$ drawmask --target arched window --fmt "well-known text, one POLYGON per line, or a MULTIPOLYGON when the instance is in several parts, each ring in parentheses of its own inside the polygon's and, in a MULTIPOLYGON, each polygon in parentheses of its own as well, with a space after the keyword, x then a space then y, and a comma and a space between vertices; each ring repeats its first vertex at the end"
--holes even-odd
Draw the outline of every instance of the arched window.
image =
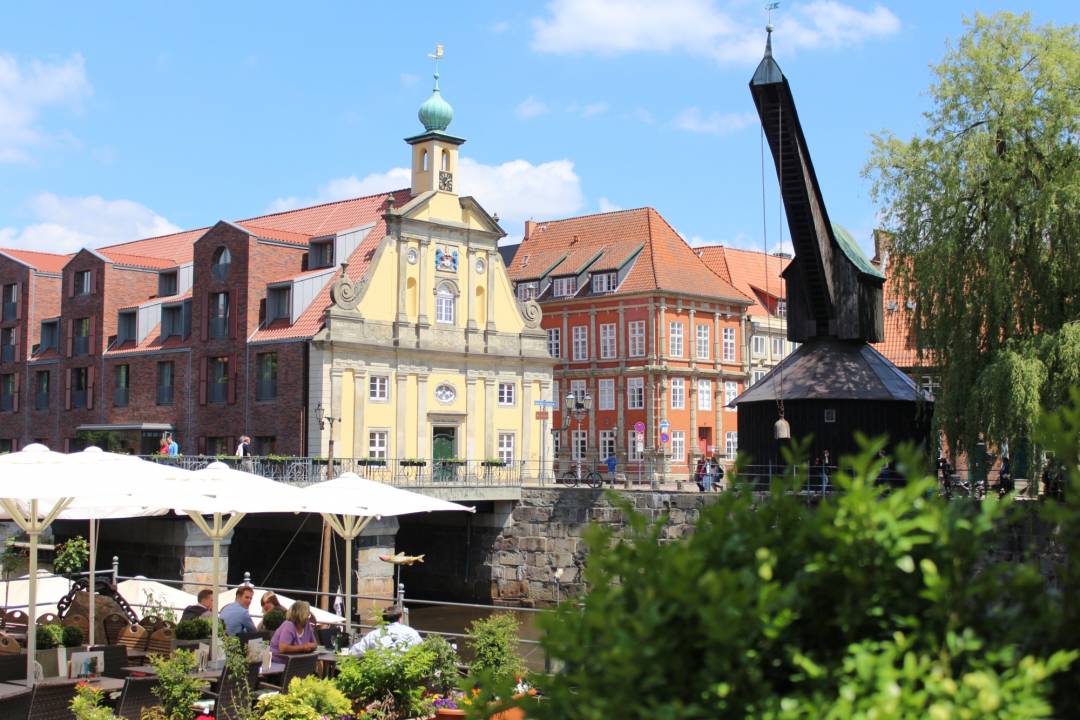
POLYGON ((436 292, 436 322, 444 324, 454 324, 455 320, 455 315, 456 293, 450 284, 444 282, 439 285, 436 292))
POLYGON ((214 254, 212 264, 212 273, 215 279, 220 281, 225 279, 231 264, 231 255, 227 247, 219 247, 214 254))
POLYGON ((429 168, 429 159, 428 152, 426 149, 422 151, 422 170, 426 172, 429 168))
POLYGON ((450 155, 447 151, 443 150, 441 153, 441 169, 448 172, 450 169, 450 155))

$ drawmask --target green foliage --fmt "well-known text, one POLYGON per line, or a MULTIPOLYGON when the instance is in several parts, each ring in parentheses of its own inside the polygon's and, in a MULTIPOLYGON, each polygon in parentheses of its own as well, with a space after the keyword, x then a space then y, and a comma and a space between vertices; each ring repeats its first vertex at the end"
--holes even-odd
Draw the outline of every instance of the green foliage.
POLYGON ((515 679, 523 674, 525 669, 524 662, 518 654, 519 634, 519 623, 516 616, 510 612, 501 612, 473 621, 466 630, 469 645, 473 652, 473 660, 470 666, 470 673, 486 673, 499 682, 515 679))
POLYGON ((53 649, 63 644, 63 632, 64 628, 59 624, 47 624, 36 626, 36 646, 38 650, 44 650, 53 649))
POLYGON ((72 573, 81 571, 85 568, 89 555, 89 545, 86 539, 80 536, 76 536, 56 547, 53 563, 54 572, 58 574, 72 573))
POLYGON ((301 698, 294 696, 291 692, 287 694, 275 694, 261 697, 255 708, 256 716, 262 720, 322 720, 323 716, 313 707, 309 705, 301 698))
POLYGON ((889 235, 890 271, 902 294, 916 302, 913 317, 916 341, 928 364, 941 368, 942 387, 935 404, 935 420, 957 450, 970 450, 990 422, 991 441, 1018 440, 1027 431, 1039 405, 1059 408, 1066 387, 1077 380, 1080 343, 1063 327, 1080 316, 1080 143, 1080 30, 1076 25, 1032 27, 1030 16, 1001 13, 968 20, 968 29, 936 68, 925 132, 905 142, 887 132, 875 137, 873 154, 866 167, 889 235), (1045 356, 1031 339, 1044 336, 1061 349, 1045 356))
POLYGON ((61 641, 64 647, 75 647, 83 644, 84 636, 80 628, 72 626, 62 627, 61 641))
POLYGON ((288 695, 296 697, 323 716, 335 717, 349 713, 352 708, 352 704, 349 700, 335 685, 332 680, 326 680, 313 676, 302 678, 293 678, 288 688, 288 695))
POLYGON ((75 695, 70 704, 70 708, 75 720, 115 720, 117 717, 109 707, 103 705, 105 697, 102 690, 85 683, 78 683, 75 689, 75 695))
POLYGON ((4 579, 8 579, 11 575, 18 567, 22 559, 26 557, 27 553, 26 549, 15 546, 16 536, 12 536, 7 538, 4 544, 2 554, 0 554, 0 563, 3 567, 4 579))
POLYGON ((174 622, 178 619, 175 611, 164 595, 159 596, 149 589, 143 589, 143 617, 153 616, 166 621, 174 622))
POLYGON ((189 720, 192 714, 191 709, 195 702, 199 700, 208 686, 207 681, 199 679, 193 676, 196 669, 196 661, 194 653, 183 650, 177 650, 169 657, 150 655, 149 660, 156 670, 158 681, 152 690, 153 694, 158 698, 161 704, 154 715, 155 720, 189 720))
POLYGON ((908 483, 890 490, 874 484, 885 461, 877 456, 885 441, 862 441, 861 454, 844 460, 833 480, 840 492, 814 507, 779 480, 764 501, 742 486, 702 507, 694 534, 676 541, 663 539, 664 520, 650 523, 626 501, 611 495, 629 521, 625 535, 617 539, 609 528, 588 529, 589 562, 584 573, 589 592, 542 619, 546 651, 562 670, 542 683, 546 701, 530 706, 530 717, 570 720, 612 717, 632 707, 636 716, 676 720, 695 718, 887 718, 968 717, 972 706, 988 717, 1044 717, 1053 678, 1075 658, 1075 653, 1058 653, 1047 619, 1055 617, 1057 598, 1031 564, 995 562, 986 555, 999 525, 1010 519, 1012 501, 949 502, 938 497, 922 458, 909 448, 900 449, 896 466, 908 483))
POLYGON ((275 609, 270 611, 263 616, 262 623, 265 630, 272 631, 276 630, 286 620, 286 615, 284 611, 277 609, 275 609))
POLYGON ((236 720, 251 720, 258 716, 252 709, 254 698, 253 693, 256 689, 249 686, 247 672, 248 662, 246 649, 237 637, 224 635, 221 639, 225 655, 225 665, 228 673, 238 687, 232 697, 233 705, 227 708, 228 716, 236 720))
POLYGON ((431 677, 428 682, 428 686, 432 691, 441 695, 447 695, 458 688, 460 677, 458 670, 458 656, 455 647, 443 637, 435 634, 429 634, 424 638, 423 643, 431 652, 433 656, 431 677))
POLYGON ((183 621, 177 624, 175 631, 176 639, 185 640, 195 640, 209 638, 211 635, 211 628, 210 621, 205 618, 195 618, 195 619, 183 621))
POLYGON ((433 676, 436 658, 430 646, 421 643, 403 651, 393 648, 376 647, 355 658, 344 658, 338 663, 339 674, 335 681, 338 688, 350 699, 361 707, 381 703, 378 716, 387 720, 423 716, 429 704, 424 698, 425 685, 433 676))

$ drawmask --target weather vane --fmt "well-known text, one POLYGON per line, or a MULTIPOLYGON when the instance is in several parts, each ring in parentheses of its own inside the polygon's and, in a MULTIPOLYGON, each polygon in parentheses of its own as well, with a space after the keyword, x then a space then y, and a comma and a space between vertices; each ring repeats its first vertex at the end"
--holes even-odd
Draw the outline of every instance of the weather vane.
POLYGON ((439 60, 444 56, 444 48, 442 44, 437 44, 436 47, 435 52, 427 55, 427 56, 434 61, 434 69, 435 87, 438 88, 438 81, 439 77, 438 66, 439 60))
POLYGON ((772 12, 778 8, 780 4, 779 2, 771 2, 766 4, 765 8, 768 13, 768 21, 767 30, 771 32, 773 28, 771 19, 772 15, 772 12))

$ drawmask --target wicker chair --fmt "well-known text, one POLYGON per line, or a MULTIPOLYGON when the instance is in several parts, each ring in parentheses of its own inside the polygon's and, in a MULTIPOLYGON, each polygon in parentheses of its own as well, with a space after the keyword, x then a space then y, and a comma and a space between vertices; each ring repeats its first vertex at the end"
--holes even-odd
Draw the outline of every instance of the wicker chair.
POLYGON ((288 687, 292 679, 305 677, 316 674, 318 659, 318 653, 303 653, 305 654, 287 655, 284 669, 280 686, 264 682, 261 687, 277 690, 283 693, 287 693, 288 687))
POLYGON ((147 649, 150 653, 166 655, 171 654, 176 648, 176 643, 175 632, 166 626, 162 626, 152 632, 149 638, 147 649))
POLYGON ((0 700, 0 716, 6 720, 28 720, 34 690, 28 689, 16 695, 9 696, 0 700))
POLYGON ((27 663, 25 655, 18 654, 16 655, 6 655, 0 656, 0 682, 5 682, 15 680, 22 680, 26 678, 27 670, 27 663))
POLYGON ((154 615, 147 615, 139 620, 139 624, 146 628, 151 632, 161 626, 164 622, 162 619, 154 615))
POLYGON ((130 720, 140 720, 144 708, 158 707, 161 701, 153 694, 152 690, 158 681, 157 677, 127 677, 118 703, 116 713, 118 717, 130 720))
POLYGON ((103 623, 106 641, 110 644, 117 644, 121 631, 131 624, 127 618, 117 613, 112 613, 104 618, 103 623))
POLYGON ((13 637, 0 631, 0 656, 5 655, 18 655, 21 651, 20 643, 13 637))
POLYGON ((4 615, 4 626, 10 630, 26 630, 28 627, 29 619, 26 613, 21 610, 16 609, 6 611, 4 615))
POLYGON ((122 645, 115 644, 113 645, 95 645, 90 648, 91 651, 99 651, 103 653, 104 667, 102 674, 108 677, 123 679, 127 677, 127 672, 121 669, 131 664, 128 659, 126 648, 122 645))
POLYGON ((126 626, 120 632, 116 643, 135 650, 145 650, 150 636, 150 634, 144 626, 138 624, 126 626))
POLYGON ((44 613, 38 617, 37 621, 37 625, 57 624, 61 622, 57 615, 53 613, 44 613))
POLYGON ((70 709, 70 704, 75 695, 75 683, 66 682, 62 683, 42 683, 35 686, 30 707, 29 718, 36 720, 71 720, 73 716, 70 709))
POLYGON ((219 720, 235 720, 251 715, 243 711, 251 709, 242 707, 242 703, 254 704, 259 686, 259 674, 260 662, 247 663, 247 681, 248 691, 246 697, 241 686, 229 672, 227 668, 223 669, 216 693, 208 691, 204 693, 212 699, 201 701, 196 705, 204 712, 211 713, 219 720))

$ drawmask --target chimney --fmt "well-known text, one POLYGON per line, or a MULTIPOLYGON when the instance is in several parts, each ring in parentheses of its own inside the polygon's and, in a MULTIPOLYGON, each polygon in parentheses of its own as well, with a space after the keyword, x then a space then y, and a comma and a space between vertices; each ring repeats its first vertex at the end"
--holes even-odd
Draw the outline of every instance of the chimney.
POLYGON ((536 226, 536 222, 532 220, 526 220, 525 223, 524 239, 528 239, 532 235, 535 230, 536 226))

